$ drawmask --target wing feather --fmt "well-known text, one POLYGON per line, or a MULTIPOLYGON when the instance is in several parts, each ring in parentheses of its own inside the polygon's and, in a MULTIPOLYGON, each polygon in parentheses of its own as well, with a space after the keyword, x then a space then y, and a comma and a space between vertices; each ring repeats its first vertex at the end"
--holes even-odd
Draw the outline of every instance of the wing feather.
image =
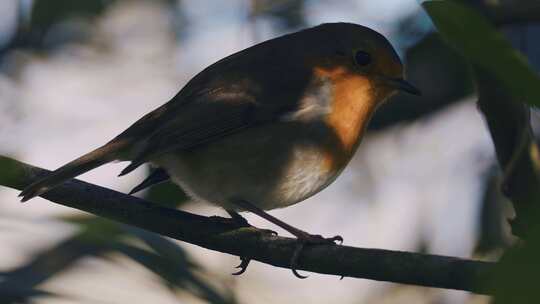
MULTIPOLYGON (((119 174, 124 175, 132 171, 144 163, 160 155, 173 151, 188 150, 198 146, 221 138, 235 132, 257 125, 270 122, 278 119, 281 112, 279 108, 258 104, 251 95, 247 94, 215 94, 208 96, 204 96, 205 100, 192 103, 178 109, 177 114, 161 121, 153 132, 142 141, 137 150, 131 158, 132 162, 119 174)), ((146 128, 141 123, 140 128, 146 128)))

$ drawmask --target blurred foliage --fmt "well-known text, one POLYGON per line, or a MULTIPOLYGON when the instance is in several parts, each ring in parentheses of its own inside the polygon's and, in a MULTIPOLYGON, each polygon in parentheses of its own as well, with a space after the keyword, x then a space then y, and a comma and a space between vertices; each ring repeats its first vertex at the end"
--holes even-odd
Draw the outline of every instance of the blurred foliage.
POLYGON ((29 13, 22 9, 22 4, 19 2, 19 20, 18 29, 11 42, 6 45, 0 52, 0 57, 7 52, 13 49, 24 48, 41 49, 45 47, 52 47, 60 45, 73 39, 81 40, 85 38, 85 33, 79 28, 70 27, 64 28, 70 33, 64 33, 64 37, 56 37, 46 45, 44 40, 50 30, 56 26, 64 23, 68 20, 84 20, 88 21, 104 12, 106 8, 116 0, 101 0, 81 1, 59 0, 34 0, 29 13))
MULTIPOLYGON (((110 6, 119 1, 134 1, 132 0, 91 0, 83 1, 61 0, 33 0, 31 8, 29 12, 25 12, 22 8, 22 4, 19 4, 19 18, 18 31, 11 41, 4 49, 0 50, 0 60, 4 53, 17 48, 48 49, 63 45, 65 43, 75 40, 83 40, 88 37, 87 31, 90 31, 91 23, 95 17, 98 17, 106 11, 110 6), (51 31, 60 26, 62 29, 55 32, 52 38, 48 38, 51 31), (77 20, 80 23, 74 24, 72 23, 67 26, 61 26, 69 21, 77 20)), ((182 19, 182 12, 177 0, 143 0, 146 1, 161 1, 167 3, 179 18, 174 19, 178 22, 178 26, 183 26, 182 19)))
POLYGON ((516 50, 511 45, 489 22, 485 17, 463 4, 453 1, 425 1, 423 5, 441 34, 447 41, 464 55, 470 63, 481 67, 493 75, 511 91, 514 96, 531 105, 540 106, 540 77, 529 65, 524 57, 516 50))
POLYGON ((101 14, 109 4, 116 0, 99 0, 83 1, 61 0, 34 0, 30 18, 30 25, 32 28, 36 28, 43 32, 47 31, 52 26, 65 20, 66 19, 74 17, 92 17, 101 14))
POLYGON ((37 289, 38 286, 75 266, 78 261, 90 257, 107 259, 115 253, 119 253, 143 266, 156 275, 173 294, 180 290, 191 294, 209 303, 236 303, 231 291, 221 291, 204 281, 198 274, 205 271, 193 262, 182 247, 166 238, 143 230, 93 216, 74 216, 61 219, 77 226, 78 232, 74 235, 49 248, 38 253, 23 265, 1 275, 0 294, 3 303, 25 303, 38 296, 63 296, 53 294, 37 289))
MULTIPOLYGON (((509 93, 512 99, 521 101, 531 105, 540 105, 540 79, 537 74, 528 64, 522 55, 516 50, 503 37, 482 15, 462 2, 452 1, 427 1, 422 4, 447 42, 459 51, 475 69, 480 68, 482 72, 495 79, 504 86, 504 91, 509 93)), ((495 289, 495 303, 510 303, 515 304, 540 302, 540 293, 537 287, 536 277, 540 269, 538 258, 540 254, 540 225, 536 224, 527 231, 527 242, 518 244, 506 252, 502 259, 498 270, 492 282, 481 282, 495 289)), ((500 240, 490 243, 487 239, 488 243, 483 243, 484 249, 488 249, 500 240)), ((529 206, 538 209, 539 201, 529 201, 529 206)), ((515 127, 508 122, 507 128, 515 127)), ((488 189, 494 185, 489 184, 488 189)), ((497 201, 492 199, 490 203, 497 201)))

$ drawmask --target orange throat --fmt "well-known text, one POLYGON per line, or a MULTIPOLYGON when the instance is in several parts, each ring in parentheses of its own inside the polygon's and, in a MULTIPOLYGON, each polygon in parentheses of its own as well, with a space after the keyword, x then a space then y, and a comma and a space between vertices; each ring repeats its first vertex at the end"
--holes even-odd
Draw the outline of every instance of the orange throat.
POLYGON ((333 93, 331 103, 331 110, 326 119, 326 123, 333 131, 336 140, 329 144, 325 159, 325 167, 333 171, 342 169, 352 157, 357 148, 360 143, 366 127, 379 102, 372 82, 365 76, 352 73, 343 68, 339 67, 338 68, 328 69, 317 68, 315 72, 318 76, 327 77, 333 84, 333 93))

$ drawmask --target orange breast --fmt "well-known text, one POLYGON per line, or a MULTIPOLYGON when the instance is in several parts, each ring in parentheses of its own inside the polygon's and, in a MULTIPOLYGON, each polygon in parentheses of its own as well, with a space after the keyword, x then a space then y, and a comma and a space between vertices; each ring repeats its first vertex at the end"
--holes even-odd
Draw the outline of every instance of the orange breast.
POLYGON ((325 160, 325 168, 331 171, 340 171, 348 162, 353 155, 360 142, 368 122, 377 105, 375 93, 371 81, 365 76, 353 73, 342 67, 337 67, 333 68, 315 68, 314 72, 316 76, 329 78, 333 84, 333 91, 330 114, 326 117, 326 123, 334 133, 335 140, 331 140, 327 145, 325 160))

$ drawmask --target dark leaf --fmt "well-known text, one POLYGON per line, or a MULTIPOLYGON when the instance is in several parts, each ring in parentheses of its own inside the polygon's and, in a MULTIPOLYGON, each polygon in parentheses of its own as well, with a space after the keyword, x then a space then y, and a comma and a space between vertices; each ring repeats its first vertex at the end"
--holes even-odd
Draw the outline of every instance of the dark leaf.
POLYGON ((422 4, 432 19, 438 30, 448 43, 454 47, 473 64, 481 67, 493 75, 519 100, 535 106, 540 106, 540 78, 537 74, 529 65, 524 57, 510 45, 508 41, 493 27, 485 17, 466 5, 453 1, 442 1, 427 1, 422 4))

